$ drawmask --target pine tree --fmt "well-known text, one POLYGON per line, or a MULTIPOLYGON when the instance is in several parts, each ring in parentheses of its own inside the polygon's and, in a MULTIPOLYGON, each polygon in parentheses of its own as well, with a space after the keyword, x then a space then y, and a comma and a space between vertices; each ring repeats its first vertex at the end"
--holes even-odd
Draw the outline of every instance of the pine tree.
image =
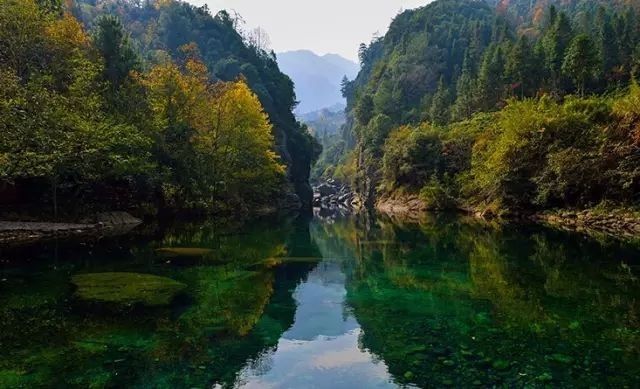
POLYGON ((570 77, 577 88, 580 95, 583 96, 585 92, 586 84, 594 78, 598 72, 598 53, 592 40, 586 34, 582 34, 575 37, 567 51, 563 64, 562 69, 565 74, 570 77))
POLYGON ((456 88, 457 94, 455 103, 452 108, 452 119, 456 121, 465 119, 471 116, 475 112, 474 99, 475 82, 472 67, 472 62, 470 54, 466 53, 462 71, 462 72, 457 82, 456 88))
POLYGON ((544 49, 545 59, 545 66, 549 76, 550 85, 554 92, 558 92, 561 86, 562 66, 566 50, 572 39, 572 28, 568 17, 564 13, 560 13, 557 17, 554 18, 555 22, 546 33, 542 41, 542 45, 544 49))
POLYGON ((612 23, 611 18, 604 7, 599 7, 598 14, 596 19, 597 31, 597 47, 600 57, 600 69, 604 79, 611 79, 614 69, 619 63, 619 50, 618 41, 612 23))
POLYGON ((477 105, 483 110, 490 110, 495 109, 497 103, 501 100, 504 87, 505 58, 503 48, 494 44, 488 48, 485 54, 482 65, 479 72, 477 90, 477 105))
POLYGON ((617 33, 619 45, 620 62, 626 72, 630 72, 633 55, 634 54, 635 44, 638 40, 638 30, 636 13, 631 9, 628 10, 619 16, 617 33))
POLYGON ((447 87, 443 76, 439 81, 437 90, 432 99, 429 111, 429 117, 434 124, 441 125, 448 123, 450 119, 450 109, 451 101, 449 89, 447 87))
POLYGON ((532 48, 527 37, 523 35, 516 44, 512 46, 511 50, 507 58, 505 73, 506 78, 510 84, 510 88, 518 95, 522 98, 530 93, 531 89, 535 86, 535 64, 535 58, 532 51, 532 48))
POLYGON ((119 89, 132 70, 136 70, 140 68, 140 60, 132 47, 129 39, 120 20, 114 16, 108 15, 99 18, 97 22, 96 31, 94 35, 94 43, 104 60, 104 79, 109 82, 113 90, 119 89))
POLYGON ((353 82, 348 79, 346 75, 342 77, 341 84, 341 93, 344 98, 348 101, 350 101, 351 100, 353 96, 354 88, 353 82))

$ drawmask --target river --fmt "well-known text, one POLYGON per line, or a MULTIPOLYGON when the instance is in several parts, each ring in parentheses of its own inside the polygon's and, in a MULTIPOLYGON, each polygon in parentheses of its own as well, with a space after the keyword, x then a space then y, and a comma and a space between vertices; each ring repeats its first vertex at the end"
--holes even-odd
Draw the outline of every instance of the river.
POLYGON ((484 224, 467 217, 426 215, 419 223, 370 217, 285 218, 232 227, 206 222, 140 228, 127 236, 90 243, 54 242, 26 247, 0 250, 0 387, 96 387, 185 388, 236 387, 259 388, 335 388, 539 386, 634 387, 640 384, 640 247, 532 226, 484 224), (170 278, 187 286, 170 303, 150 306, 81 300, 70 279, 77 274, 131 271, 170 278), (199 249, 172 252, 176 248, 199 249))

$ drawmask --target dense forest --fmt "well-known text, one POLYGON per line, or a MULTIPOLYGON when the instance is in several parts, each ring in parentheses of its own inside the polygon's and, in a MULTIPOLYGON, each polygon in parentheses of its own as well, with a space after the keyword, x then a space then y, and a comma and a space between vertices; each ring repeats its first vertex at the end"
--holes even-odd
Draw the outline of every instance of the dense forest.
POLYGON ((343 127, 343 144, 322 159, 340 160, 339 166, 325 169, 324 174, 350 183, 368 205, 372 205, 379 199, 408 193, 417 194, 432 208, 468 207, 499 214, 511 211, 571 207, 591 207, 601 204, 638 205, 640 189, 640 90, 634 81, 640 69, 640 24, 634 2, 584 1, 495 1, 439 0, 421 8, 403 12, 395 17, 386 35, 360 47, 361 72, 353 81, 343 81, 343 92, 348 101, 347 125, 343 127))
POLYGON ((171 0, 145 1, 114 1, 0 0, 0 148, 0 175, 3 201, 45 204, 57 214, 59 209, 68 213, 84 206, 123 207, 145 203, 167 208, 212 211, 246 211, 261 207, 310 205, 309 171, 321 147, 291 113, 296 103, 292 80, 279 71, 275 56, 254 34, 240 34, 236 19, 223 11, 213 17, 207 8, 171 0))

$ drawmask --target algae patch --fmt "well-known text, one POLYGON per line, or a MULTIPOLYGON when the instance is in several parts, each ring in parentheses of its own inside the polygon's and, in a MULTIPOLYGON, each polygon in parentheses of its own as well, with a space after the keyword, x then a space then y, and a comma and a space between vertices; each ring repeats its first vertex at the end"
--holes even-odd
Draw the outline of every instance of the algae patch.
POLYGON ((76 296, 82 300, 130 305, 135 304, 141 304, 149 306, 157 306, 169 304, 176 295, 186 288, 186 285, 171 279, 154 275, 133 273, 96 273, 72 276, 72 283, 77 287, 76 296))

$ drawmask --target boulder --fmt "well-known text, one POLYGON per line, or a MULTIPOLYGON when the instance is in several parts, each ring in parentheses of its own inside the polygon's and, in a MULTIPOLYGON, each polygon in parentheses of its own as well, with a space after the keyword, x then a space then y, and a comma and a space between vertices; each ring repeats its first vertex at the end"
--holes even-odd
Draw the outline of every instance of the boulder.
POLYGON ((163 256, 170 257, 200 257, 208 255, 213 253, 213 249, 203 248, 160 248, 155 251, 163 256))
POLYGON ((94 302, 109 303, 128 306, 138 304, 149 306, 159 306, 169 304, 175 296, 185 289, 187 285, 168 278, 147 274, 110 272, 104 273, 81 274, 73 276, 71 281, 77 288, 75 295, 79 300, 94 302))
POLYGON ((337 191, 335 187, 327 184, 322 184, 318 186, 317 191, 322 197, 324 197, 332 195, 336 193, 337 191))

